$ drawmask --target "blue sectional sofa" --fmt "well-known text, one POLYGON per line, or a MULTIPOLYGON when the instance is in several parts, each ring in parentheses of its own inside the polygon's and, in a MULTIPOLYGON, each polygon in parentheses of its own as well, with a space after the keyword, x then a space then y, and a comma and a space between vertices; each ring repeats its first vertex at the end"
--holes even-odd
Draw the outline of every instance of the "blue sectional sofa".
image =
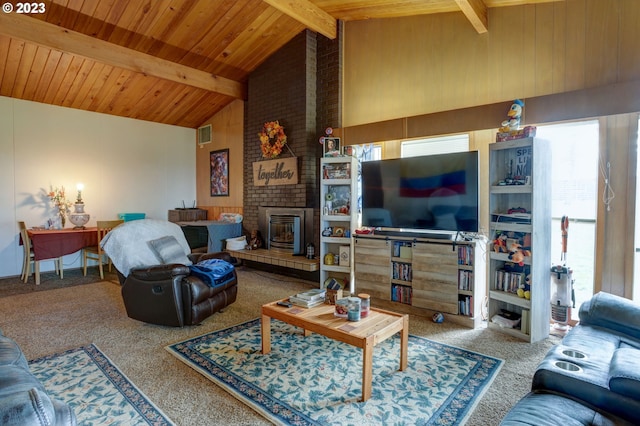
POLYGON ((531 392, 518 402, 502 421, 501 425, 560 425, 564 426, 581 425, 640 425, 640 306, 624 298, 601 292, 580 306, 579 315, 580 322, 563 338, 560 344, 551 349, 539 365, 534 375, 531 392))

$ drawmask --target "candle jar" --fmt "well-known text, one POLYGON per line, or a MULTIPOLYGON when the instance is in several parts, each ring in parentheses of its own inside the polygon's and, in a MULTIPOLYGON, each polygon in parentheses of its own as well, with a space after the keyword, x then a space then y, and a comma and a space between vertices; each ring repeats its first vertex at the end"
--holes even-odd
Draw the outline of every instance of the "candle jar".
POLYGON ((349 321, 359 321, 361 318, 361 299, 358 297, 349 297, 347 304, 347 312, 349 321))
POLYGON ((323 261, 325 265, 334 265, 334 261, 335 259, 333 254, 331 253, 326 253, 323 261))
POLYGON ((366 318, 369 314, 370 308, 370 294, 361 293, 357 295, 361 300, 361 305, 360 310, 361 316, 362 318, 366 318))

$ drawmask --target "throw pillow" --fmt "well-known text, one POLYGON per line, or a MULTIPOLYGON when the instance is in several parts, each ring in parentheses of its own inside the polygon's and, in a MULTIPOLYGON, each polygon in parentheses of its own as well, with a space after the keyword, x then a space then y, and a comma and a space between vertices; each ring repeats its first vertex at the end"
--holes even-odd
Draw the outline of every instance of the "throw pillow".
POLYGON ((156 254, 162 263, 167 264, 177 263, 185 265, 191 265, 192 263, 184 252, 183 248, 179 243, 174 236, 165 236, 148 242, 151 248, 156 254))

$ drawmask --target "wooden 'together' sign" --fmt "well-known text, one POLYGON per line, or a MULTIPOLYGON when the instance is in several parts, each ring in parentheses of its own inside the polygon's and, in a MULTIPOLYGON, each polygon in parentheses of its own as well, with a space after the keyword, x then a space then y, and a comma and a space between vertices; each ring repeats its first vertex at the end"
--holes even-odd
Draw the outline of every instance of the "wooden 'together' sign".
POLYGON ((253 164, 253 178, 255 186, 267 186, 291 184, 297 184, 298 182, 297 157, 292 157, 290 158, 278 159, 255 162, 253 164))

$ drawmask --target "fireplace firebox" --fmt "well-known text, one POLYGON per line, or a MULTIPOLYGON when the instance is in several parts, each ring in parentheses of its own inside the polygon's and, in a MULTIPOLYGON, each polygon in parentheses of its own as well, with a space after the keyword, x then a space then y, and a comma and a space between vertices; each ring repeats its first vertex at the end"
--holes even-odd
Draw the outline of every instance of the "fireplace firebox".
POLYGON ((313 239, 313 208, 259 207, 259 215, 258 219, 260 231, 265 239, 266 249, 288 252, 294 255, 304 255, 306 244, 306 238, 313 239))

